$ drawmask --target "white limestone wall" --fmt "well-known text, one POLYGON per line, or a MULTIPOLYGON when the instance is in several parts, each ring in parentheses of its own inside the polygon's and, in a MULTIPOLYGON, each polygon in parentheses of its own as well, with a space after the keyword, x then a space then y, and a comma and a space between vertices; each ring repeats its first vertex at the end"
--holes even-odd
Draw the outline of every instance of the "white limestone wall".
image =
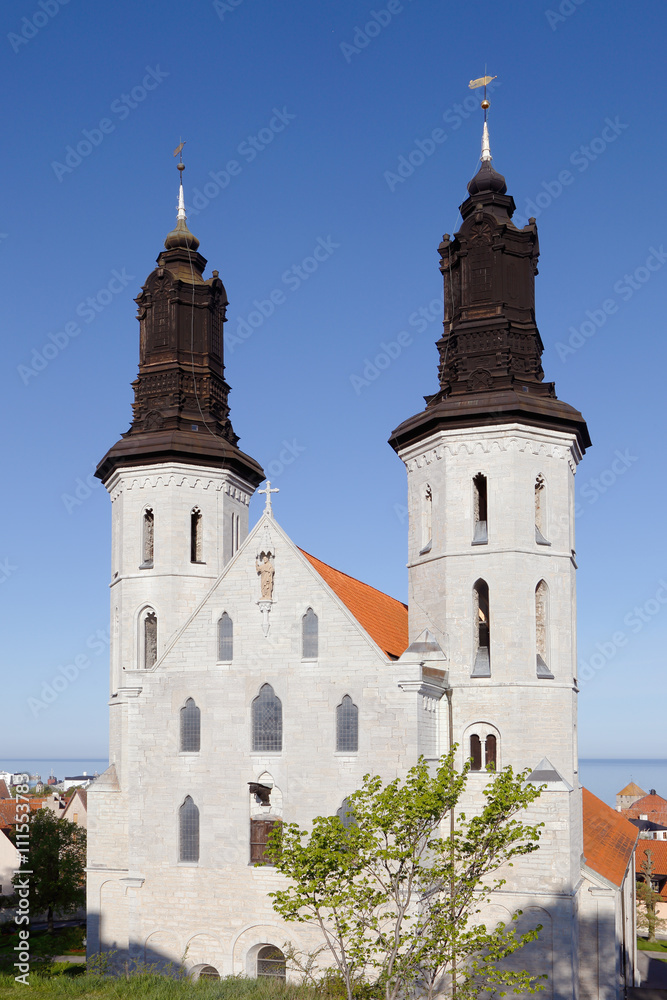
MULTIPOLYGON (((515 770, 535 769, 545 756, 570 786, 551 784, 522 819, 532 823, 544 823, 539 851, 517 861, 502 873, 508 882, 493 904, 501 907, 504 894, 522 908, 540 907, 547 912, 558 957, 553 984, 554 996, 571 996, 576 978, 577 952, 574 912, 583 846, 576 732, 576 599, 574 551, 574 474, 580 455, 573 434, 511 424, 441 432, 401 453, 408 472, 410 641, 426 628, 436 635, 447 655, 452 694, 453 740, 459 744, 459 765, 470 756, 470 733, 477 729, 498 733, 498 767, 511 764, 515 770), (490 677, 472 677, 476 642, 474 585, 480 577, 489 585, 490 677), (554 679, 537 678, 535 589, 542 579, 548 588, 547 663, 554 679), (473 478, 480 473, 487 477, 487 543, 473 545, 475 531, 473 478), (550 545, 536 543, 535 484, 539 475, 545 482, 543 534, 550 545)), ((493 778, 481 773, 470 773, 465 809, 471 814, 483 807, 483 789, 493 778)), ((545 942, 531 946, 547 962, 545 942)), ((441 725, 447 707, 440 705, 441 725)))
MULTIPOLYGON (((248 507, 253 488, 228 470, 220 470, 175 463, 135 469, 118 469, 106 484, 112 500, 112 572, 110 592, 111 614, 111 698, 126 684, 126 672, 140 666, 142 654, 142 612, 151 607, 158 617, 158 656, 198 605, 233 554, 233 517, 238 518, 240 543, 248 534, 248 507), (203 547, 201 564, 190 562, 191 511, 195 506, 202 511, 203 547), (143 514, 150 506, 154 515, 154 559, 152 568, 141 568, 143 560, 143 514)), ((119 713, 111 713, 111 760, 117 760, 121 742, 119 713)))
MULTIPOLYGON (((186 964, 195 953, 224 973, 246 972, 258 944, 272 943, 281 948, 288 939, 305 949, 319 943, 306 928, 282 923, 274 913, 267 893, 282 883, 275 871, 250 865, 250 818, 259 808, 247 785, 260 779, 273 782, 272 807, 263 814, 307 825, 315 815, 335 813, 366 772, 381 773, 387 780, 403 772, 417 759, 419 711, 418 697, 419 661, 409 664, 387 660, 275 524, 268 522, 276 571, 268 637, 263 632, 259 580, 255 566, 256 551, 267 543, 262 523, 182 634, 152 671, 125 671, 124 707, 127 729, 123 741, 127 749, 121 784, 128 817, 117 816, 117 829, 130 820, 124 874, 108 872, 124 891, 102 897, 108 926, 126 925, 131 952, 136 959, 181 961, 187 947, 186 964), (283 706, 283 750, 274 754, 254 753, 251 741, 251 705, 263 683, 271 683, 283 706), (200 810, 200 860, 195 866, 178 862, 178 809, 189 794, 200 810), (347 693, 359 708, 359 751, 355 754, 338 754, 335 742, 335 709, 347 693), (180 709, 189 696, 201 709, 201 752, 179 752, 180 709), (310 606, 319 617, 319 648, 316 660, 301 659, 301 618, 310 606), (230 663, 217 660, 217 622, 224 611, 234 624, 234 657, 230 663), (398 686, 400 681, 410 681, 407 691, 398 686)), ((102 858, 116 836, 113 822, 95 843, 95 860, 102 858)), ((106 882, 103 870, 91 875, 91 903, 106 882)))

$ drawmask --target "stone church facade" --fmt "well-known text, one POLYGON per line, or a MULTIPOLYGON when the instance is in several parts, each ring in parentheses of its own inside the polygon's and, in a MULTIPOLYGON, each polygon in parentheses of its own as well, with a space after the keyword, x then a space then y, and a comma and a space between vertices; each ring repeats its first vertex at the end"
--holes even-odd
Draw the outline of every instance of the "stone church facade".
POLYGON ((590 439, 581 413, 559 400, 541 370, 542 342, 535 322, 534 281, 539 250, 535 222, 517 230, 504 178, 493 169, 487 142, 454 238, 445 235, 439 249, 445 296, 445 321, 439 349, 439 391, 389 439, 407 469, 409 519, 409 596, 408 607, 298 549, 273 516, 270 483, 263 517, 249 530, 248 501, 265 476, 259 464, 241 451, 230 420, 222 335, 228 297, 216 270, 205 280, 206 262, 186 224, 182 193, 176 225, 139 295, 140 355, 132 425, 97 467, 112 500, 110 767, 89 789, 88 952, 111 951, 137 962, 182 965, 195 974, 284 974, 284 944, 308 951, 322 943, 311 929, 279 920, 267 895, 282 882, 270 865, 259 865, 271 824, 345 812, 345 798, 369 771, 390 779, 405 772, 421 754, 433 760, 457 742, 460 764, 471 757, 467 809, 475 809, 493 775, 485 766, 527 768, 546 787, 527 818, 545 824, 539 851, 508 868, 505 885, 482 916, 488 925, 522 910, 519 927, 543 926, 540 938, 517 955, 520 966, 549 976, 544 998, 614 997, 634 981, 634 923, 621 903, 631 860, 618 859, 611 880, 586 868, 577 757, 574 475, 590 439), (619 916, 600 924, 593 895, 606 893, 619 916), (605 961, 591 977, 591 942, 605 936, 605 961))

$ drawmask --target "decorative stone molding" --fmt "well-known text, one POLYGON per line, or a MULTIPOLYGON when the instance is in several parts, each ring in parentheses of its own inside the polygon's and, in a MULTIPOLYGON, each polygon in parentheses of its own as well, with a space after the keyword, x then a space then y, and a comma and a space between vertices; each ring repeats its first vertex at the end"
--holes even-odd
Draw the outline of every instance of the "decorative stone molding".
POLYGON ((567 460, 574 472, 576 466, 572 450, 561 445, 519 436, 504 436, 454 442, 444 442, 420 454, 405 460, 408 473, 418 471, 447 456, 454 458, 460 455, 488 454, 495 450, 501 452, 515 451, 549 459, 567 460))

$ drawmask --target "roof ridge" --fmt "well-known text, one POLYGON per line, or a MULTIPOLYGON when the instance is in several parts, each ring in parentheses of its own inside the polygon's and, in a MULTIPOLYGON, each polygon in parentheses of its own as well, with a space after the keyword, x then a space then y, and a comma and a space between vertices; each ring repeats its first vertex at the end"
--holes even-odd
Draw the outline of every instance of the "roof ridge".
POLYGON ((408 605, 398 599, 375 587, 345 572, 334 567, 298 546, 297 547, 299 551, 308 558, 320 563, 329 569, 375 592, 399 604, 408 610, 408 605))

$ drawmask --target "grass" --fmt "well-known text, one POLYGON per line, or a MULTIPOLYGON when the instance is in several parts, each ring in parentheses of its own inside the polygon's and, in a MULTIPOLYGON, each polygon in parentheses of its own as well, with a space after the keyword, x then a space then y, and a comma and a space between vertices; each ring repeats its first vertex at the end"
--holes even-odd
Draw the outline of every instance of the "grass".
POLYGON ((661 951, 667 953, 667 940, 660 939, 649 943, 646 938, 638 937, 637 940, 637 946, 640 951, 652 951, 656 952, 661 951))
MULTIPOLYGON (((30 974, 30 997, 46 1000, 108 1000, 185 1000, 195 995, 198 1000, 316 1000, 324 995, 308 987, 267 979, 252 979, 229 977, 218 981, 204 980, 194 983, 187 980, 176 980, 153 974, 134 974, 127 978, 114 978, 88 974, 64 974, 45 976, 35 973, 30 974)), ((26 987, 22 984, 14 982, 13 975, 0 975, 0 998, 15 998, 26 987)))

